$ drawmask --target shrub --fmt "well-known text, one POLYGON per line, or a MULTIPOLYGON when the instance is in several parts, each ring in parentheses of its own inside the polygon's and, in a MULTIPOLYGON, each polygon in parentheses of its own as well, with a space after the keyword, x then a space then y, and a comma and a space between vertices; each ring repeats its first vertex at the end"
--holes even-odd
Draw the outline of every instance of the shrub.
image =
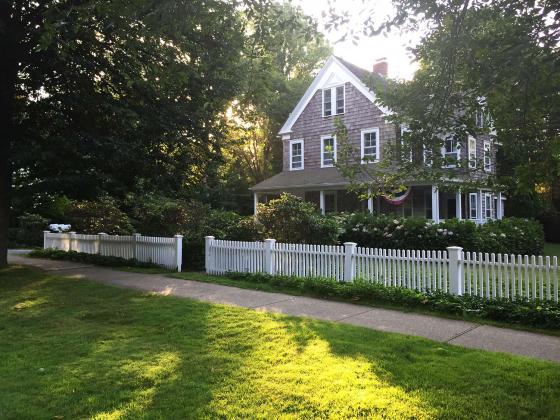
POLYGON ((12 241, 17 245, 40 246, 43 244, 43 231, 48 229, 49 221, 40 215, 29 213, 25 213, 17 218, 17 228, 11 229, 10 236, 12 241))
POLYGON ((337 242, 339 231, 337 222, 335 218, 323 216, 318 214, 313 204, 306 202, 302 199, 290 194, 284 193, 277 199, 272 200, 265 204, 259 204, 257 215, 258 221, 262 228, 263 233, 266 237, 273 238, 280 242, 295 243, 326 244, 332 244, 337 242))
POLYGON ((109 234, 114 234, 123 235, 133 233, 133 228, 127 215, 120 210, 113 199, 105 197, 95 201, 81 201, 72 203, 66 213, 67 223, 71 224, 72 230, 80 233, 95 234, 102 232, 109 234))
POLYGON ((356 301, 374 304, 385 304, 396 305, 448 314, 494 320, 516 324, 549 329, 560 329, 560 304, 550 301, 530 301, 523 299, 514 300, 502 299, 489 299, 471 295, 457 296, 439 291, 431 292, 424 292, 398 287, 391 287, 358 279, 353 282, 339 282, 333 279, 314 277, 301 277, 276 275, 241 273, 228 273, 229 278, 255 283, 269 284, 280 289, 287 289, 319 296, 356 301))
POLYGON ((127 259, 111 256, 104 256, 97 254, 84 253, 73 251, 66 251, 51 249, 41 249, 37 250, 34 250, 27 255, 34 258, 47 258, 55 260, 63 260, 107 266, 114 267, 122 267, 157 268, 162 268, 155 264, 147 262, 143 262, 133 259, 127 259))
POLYGON ((339 239, 343 242, 355 242, 360 246, 383 248, 433 250, 443 250, 449 246, 461 246, 466 251, 525 254, 542 254, 544 245, 544 234, 541 226, 537 221, 515 218, 509 218, 497 221, 490 221, 483 225, 478 226, 472 221, 452 219, 436 224, 429 220, 409 218, 402 219, 386 215, 376 215, 367 213, 348 214, 342 221, 342 233, 339 239))

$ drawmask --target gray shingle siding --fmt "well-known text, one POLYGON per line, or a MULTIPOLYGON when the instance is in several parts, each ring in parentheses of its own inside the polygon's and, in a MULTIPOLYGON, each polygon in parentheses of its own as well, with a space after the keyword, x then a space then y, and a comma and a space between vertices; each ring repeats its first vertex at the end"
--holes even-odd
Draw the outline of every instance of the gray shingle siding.
MULTIPOLYGON (((386 122, 380 109, 373 104, 350 83, 345 83, 345 113, 339 116, 347 127, 349 140, 358 150, 361 146, 361 130, 376 127, 380 132, 380 143, 381 151, 387 142, 392 141, 397 137, 394 125, 386 122)), ((321 168, 321 136, 333 134, 335 116, 322 117, 322 94, 320 88, 315 93, 307 106, 292 127, 291 139, 304 139, 304 168, 321 168)), ((283 166, 285 171, 290 170, 289 155, 289 140, 284 140, 283 166)))

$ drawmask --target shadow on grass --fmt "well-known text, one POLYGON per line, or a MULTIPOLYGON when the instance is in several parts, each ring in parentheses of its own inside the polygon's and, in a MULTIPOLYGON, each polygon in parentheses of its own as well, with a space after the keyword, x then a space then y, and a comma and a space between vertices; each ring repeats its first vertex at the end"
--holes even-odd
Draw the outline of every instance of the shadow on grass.
POLYGON ((104 286, 86 281, 57 277, 36 270, 16 268, 0 272, 0 378, 0 417, 109 417, 179 418, 188 417, 374 417, 411 418, 434 417, 552 417, 559 408, 560 365, 458 348, 411 337, 381 333, 357 327, 252 311, 245 309, 151 295, 104 286))

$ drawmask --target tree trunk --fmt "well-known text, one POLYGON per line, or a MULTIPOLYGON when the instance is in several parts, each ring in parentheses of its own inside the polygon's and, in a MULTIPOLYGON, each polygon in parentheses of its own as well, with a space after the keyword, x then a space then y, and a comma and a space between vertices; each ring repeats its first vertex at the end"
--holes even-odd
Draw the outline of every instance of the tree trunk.
POLYGON ((11 19, 11 7, 10 2, 0 1, 0 51, 2 51, 2 58, 0 62, 0 268, 7 266, 8 234, 11 198, 10 194, 12 179, 11 146, 14 135, 14 116, 15 86, 17 75, 17 51, 11 19))

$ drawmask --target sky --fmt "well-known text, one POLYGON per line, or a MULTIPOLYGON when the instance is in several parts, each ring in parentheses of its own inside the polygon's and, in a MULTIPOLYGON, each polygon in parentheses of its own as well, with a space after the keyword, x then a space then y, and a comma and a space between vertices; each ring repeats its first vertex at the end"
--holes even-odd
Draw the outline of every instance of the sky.
MULTIPOLYGON (((386 36, 382 35, 371 37, 362 37, 355 46, 351 40, 336 43, 341 37, 343 32, 326 31, 323 24, 325 20, 321 15, 323 11, 327 11, 330 3, 326 0, 292 0, 293 4, 299 5, 307 14, 316 18, 319 23, 319 28, 334 47, 334 54, 346 60, 363 68, 370 70, 375 62, 380 58, 385 57, 389 64, 389 77, 400 79, 411 79, 417 66, 412 62, 412 58, 406 47, 417 43, 419 39, 419 34, 411 34, 392 32, 386 36)), ((348 10, 352 16, 358 16, 366 3, 368 8, 374 7, 375 12, 374 16, 377 20, 393 13, 393 8, 390 0, 371 0, 367 1, 359 0, 335 0, 332 5, 338 10, 348 10)), ((354 27, 360 25, 358 20, 354 27)))

